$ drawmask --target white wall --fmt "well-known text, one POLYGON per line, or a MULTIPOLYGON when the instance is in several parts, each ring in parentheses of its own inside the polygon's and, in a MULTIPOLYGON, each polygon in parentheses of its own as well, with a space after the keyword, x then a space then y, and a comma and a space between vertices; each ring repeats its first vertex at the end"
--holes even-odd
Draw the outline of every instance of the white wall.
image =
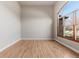
POLYGON ((9 1, 5 2, 7 1, 3 2, 0 1, 0 51, 3 49, 17 40, 20 39, 20 33, 21 35, 20 30, 21 32, 20 25, 20 7, 18 3, 16 2, 9 2, 11 1, 7 2, 9 1))
POLYGON ((53 8, 50 6, 22 6, 22 18, 21 23, 22 21, 22 27, 21 25, 22 29, 21 33, 22 31, 21 35, 22 33, 22 38, 24 39, 33 38, 31 39, 35 38, 33 39, 38 38, 48 38, 46 39, 54 37, 53 36, 53 8))
POLYGON ((57 15, 60 10, 67 2, 61 1, 63 2, 57 2, 54 6, 54 30, 55 40, 64 45, 78 53, 79 53, 79 43, 69 40, 59 37, 57 37, 57 15))

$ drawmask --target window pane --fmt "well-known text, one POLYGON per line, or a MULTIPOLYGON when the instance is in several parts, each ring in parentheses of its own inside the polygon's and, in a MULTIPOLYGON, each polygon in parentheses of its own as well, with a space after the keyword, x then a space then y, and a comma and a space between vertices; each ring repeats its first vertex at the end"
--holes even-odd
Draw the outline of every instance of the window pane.
POLYGON ((73 37, 73 26, 68 26, 64 27, 64 37, 71 38, 73 37))
POLYGON ((77 11, 76 12, 76 24, 79 25, 79 10, 77 11))
POLYGON ((71 14, 64 16, 64 26, 68 26, 73 25, 73 13, 69 13, 71 14))
POLYGON ((79 40, 79 10, 77 11, 76 12, 76 40, 79 40))
POLYGON ((62 9, 59 14, 63 16, 75 10, 79 9, 79 1, 69 1, 62 9))
POLYGON ((79 40, 79 25, 77 25, 76 28, 76 40, 79 40))

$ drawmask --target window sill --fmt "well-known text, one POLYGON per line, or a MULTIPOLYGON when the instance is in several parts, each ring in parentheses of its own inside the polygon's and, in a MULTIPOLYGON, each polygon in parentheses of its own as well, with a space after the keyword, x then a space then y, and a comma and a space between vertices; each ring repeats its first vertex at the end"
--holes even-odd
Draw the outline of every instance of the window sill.
POLYGON ((79 40, 74 40, 76 39, 65 37, 61 36, 57 36, 59 37, 72 41, 79 43, 79 40))

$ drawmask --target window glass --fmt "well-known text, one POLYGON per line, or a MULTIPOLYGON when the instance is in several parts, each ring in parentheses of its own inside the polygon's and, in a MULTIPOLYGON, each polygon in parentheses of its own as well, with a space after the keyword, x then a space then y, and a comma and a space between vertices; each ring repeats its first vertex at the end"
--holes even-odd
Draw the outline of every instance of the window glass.
POLYGON ((76 40, 79 40, 79 10, 77 10, 76 13, 76 40))
POLYGON ((79 1, 69 1, 62 9, 59 13, 61 16, 62 14, 62 16, 67 14, 75 10, 79 9, 79 1))
POLYGON ((71 38, 73 37, 73 26, 68 26, 64 27, 64 37, 71 38))
POLYGON ((79 10, 77 10, 76 13, 76 25, 79 25, 79 10))
POLYGON ((64 16, 64 26, 68 26, 73 25, 73 13, 69 13, 71 14, 64 16))
POLYGON ((79 40, 79 25, 77 25, 76 28, 76 40, 79 40))

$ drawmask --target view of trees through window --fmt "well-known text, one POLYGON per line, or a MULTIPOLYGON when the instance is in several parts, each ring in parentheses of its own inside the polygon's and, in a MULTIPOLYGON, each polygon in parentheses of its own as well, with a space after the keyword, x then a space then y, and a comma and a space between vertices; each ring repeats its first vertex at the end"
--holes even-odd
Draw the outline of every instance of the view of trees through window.
POLYGON ((74 2, 68 2, 63 8, 62 6, 62 10, 59 12, 58 16, 58 20, 57 33, 58 36, 66 38, 70 40, 79 41, 79 2, 76 2, 72 1, 74 2), (74 5, 75 3, 75 7, 74 5))

